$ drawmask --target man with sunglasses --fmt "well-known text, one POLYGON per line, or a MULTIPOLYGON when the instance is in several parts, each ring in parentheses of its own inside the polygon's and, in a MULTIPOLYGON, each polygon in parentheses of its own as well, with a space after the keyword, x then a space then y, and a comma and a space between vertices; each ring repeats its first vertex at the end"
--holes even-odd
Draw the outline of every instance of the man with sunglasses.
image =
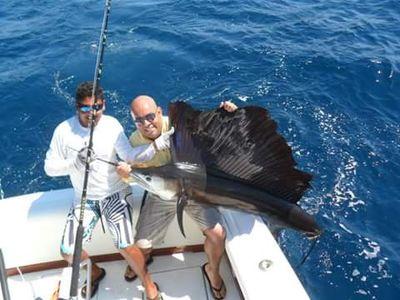
MULTIPOLYGON (((142 253, 134 243, 132 228, 133 224, 130 206, 132 199, 132 192, 130 186, 122 180, 116 171, 116 166, 104 162, 117 162, 117 155, 122 159, 131 163, 143 162, 153 158, 157 151, 163 151, 169 147, 169 135, 174 131, 161 135, 150 144, 132 148, 125 134, 121 125, 115 118, 103 114, 105 107, 105 102, 102 88, 98 87, 95 93, 95 101, 93 105, 92 96, 93 82, 84 82, 78 86, 76 94, 76 115, 63 122, 55 129, 45 161, 45 172, 50 176, 69 176, 74 190, 74 202, 68 214, 61 245, 61 254, 65 260, 71 263, 74 249, 76 230, 78 224, 86 158, 88 150, 91 117, 93 109, 94 120, 93 143, 87 189, 87 200, 85 208, 83 243, 89 241, 93 230, 98 220, 105 221, 116 247, 141 279, 148 295, 160 298, 158 289, 145 268, 144 258, 142 253)), ((92 263, 91 296, 95 295, 100 281, 105 277, 105 270, 92 263)), ((82 250, 82 260, 89 258, 88 252, 82 250)), ((86 283, 81 291, 82 297, 86 298, 86 283)))
MULTIPOLYGON (((208 262, 202 266, 203 271, 210 283, 213 295, 215 299, 223 299, 226 294, 226 288, 219 271, 220 262, 224 251, 225 231, 221 224, 220 215, 219 211, 215 207, 194 203, 185 207, 185 211, 197 222, 205 237, 204 250, 208 258, 208 262)), ((158 243, 163 239, 167 231, 169 225, 172 221, 176 213, 176 203, 164 200, 153 194, 149 193, 145 201, 138 220, 136 238, 137 244, 142 250, 146 257, 146 264, 152 262, 151 253, 153 243, 158 243)), ((138 129, 131 135, 130 140, 132 146, 141 146, 150 144, 169 130, 169 121, 168 117, 162 115, 162 110, 151 97, 142 95, 135 98, 131 104, 131 115, 138 129)), ((164 165, 171 161, 171 154, 168 148, 157 152, 153 159, 141 164, 141 166, 150 167, 156 167, 164 165)), ((118 173, 124 178, 128 177, 131 170, 131 166, 127 164, 121 164, 117 169, 118 173)), ((229 101, 221 102, 220 106, 226 110, 232 112, 237 109, 236 105, 229 101)), ((127 281, 132 281, 137 277, 136 273, 128 266, 124 276, 127 281)))

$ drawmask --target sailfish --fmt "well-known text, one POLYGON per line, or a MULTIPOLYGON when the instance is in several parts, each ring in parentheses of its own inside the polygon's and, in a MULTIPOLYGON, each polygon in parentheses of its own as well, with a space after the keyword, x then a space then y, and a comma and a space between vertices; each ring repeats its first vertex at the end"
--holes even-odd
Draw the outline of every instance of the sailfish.
POLYGON ((202 111, 194 109, 186 102, 179 101, 169 104, 169 116, 171 124, 176 129, 171 139, 172 162, 161 167, 135 168, 130 174, 140 186, 164 199, 177 201, 177 217, 181 233, 185 235, 182 221, 184 208, 188 200, 207 204, 235 209, 255 214, 264 215, 283 225, 304 233, 311 238, 319 236, 322 231, 315 219, 297 204, 310 185, 312 174, 296 169, 290 146, 277 131, 277 124, 270 116, 266 109, 256 106, 247 106, 230 113, 221 108, 209 111, 202 111))

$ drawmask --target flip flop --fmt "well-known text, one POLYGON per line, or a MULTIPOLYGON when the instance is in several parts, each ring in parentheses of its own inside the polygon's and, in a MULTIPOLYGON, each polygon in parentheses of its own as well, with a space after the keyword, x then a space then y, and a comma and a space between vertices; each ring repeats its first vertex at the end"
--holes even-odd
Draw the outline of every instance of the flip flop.
POLYGON ((154 284, 156 286, 158 293, 155 298, 144 297, 145 296, 145 292, 142 293, 142 300, 163 300, 163 298, 160 291, 158 284, 155 281, 154 284))
POLYGON ((59 295, 60 289, 61 281, 62 280, 58 281, 56 289, 55 289, 50 298, 50 300, 57 300, 59 299, 59 295))
POLYGON ((204 275, 208 282, 209 286, 210 286, 212 295, 215 300, 220 300, 224 299, 226 295, 224 296, 219 297, 216 293, 220 294, 225 288, 225 294, 226 292, 226 287, 224 282, 221 277, 221 284, 219 288, 216 288, 212 286, 211 281, 206 271, 206 268, 205 268, 208 263, 206 263, 202 265, 202 271, 204 275))
MULTIPOLYGON (((101 273, 99 277, 94 280, 93 281, 91 287, 91 293, 90 298, 92 298, 97 292, 100 281, 105 277, 106 273, 104 269, 103 268, 99 268, 101 269, 101 273)), ((86 292, 87 282, 86 280, 84 284, 82 287, 81 291, 81 295, 85 300, 86 298, 86 292)))
MULTIPOLYGON (((127 276, 127 269, 130 268, 129 265, 128 265, 125 272, 124 277, 124 278, 127 282, 131 282, 135 280, 137 278, 137 274, 136 274, 132 277, 127 276)), ((150 256, 146 261, 146 265, 149 266, 154 261, 152 256, 150 256)))

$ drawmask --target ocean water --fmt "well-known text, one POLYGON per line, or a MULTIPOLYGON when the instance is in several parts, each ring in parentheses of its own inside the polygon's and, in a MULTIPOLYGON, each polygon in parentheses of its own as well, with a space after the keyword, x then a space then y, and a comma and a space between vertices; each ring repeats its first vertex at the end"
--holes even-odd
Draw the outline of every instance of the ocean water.
MULTIPOLYGON (((313 187, 301 201, 301 206, 314 215, 325 230, 307 261, 295 270, 312 299, 399 299, 400 291, 400 197, 400 116, 400 2, 387 0, 347 0, 221 1, 115 0, 112 4, 102 84, 106 91, 107 113, 118 118, 128 134, 134 129, 127 110, 131 99, 138 94, 151 94, 166 111, 170 100, 185 99, 198 108, 215 108, 221 100, 230 99, 240 106, 259 105, 268 109, 279 124, 279 130, 290 143, 299 167, 314 174, 313 187)), ((48 178, 43 171, 43 160, 55 126, 74 113, 73 98, 77 83, 93 79, 96 51, 103 10, 103 1, 74 0, 68 1, 0 0, 0 196, 5 197, 70 186, 66 178, 48 178)), ((286 230, 278 239, 293 267, 297 266, 311 244, 300 235, 286 230)))

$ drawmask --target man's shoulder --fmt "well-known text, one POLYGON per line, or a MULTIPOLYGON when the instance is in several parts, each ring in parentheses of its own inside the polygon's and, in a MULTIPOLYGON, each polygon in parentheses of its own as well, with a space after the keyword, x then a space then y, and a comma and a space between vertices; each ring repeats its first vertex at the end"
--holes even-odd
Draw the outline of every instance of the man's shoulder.
POLYGON ((140 134, 139 130, 136 129, 131 133, 130 137, 136 136, 140 134))
POLYGON ((74 116, 67 119, 60 123, 56 126, 55 131, 63 131, 68 129, 74 126, 74 125, 76 121, 76 117, 74 116))
POLYGON ((114 117, 107 115, 103 115, 101 118, 102 127, 104 128, 111 129, 118 129, 118 130, 122 129, 122 126, 120 122, 114 117))
POLYGON ((120 123, 115 117, 108 115, 102 115, 102 117, 103 121, 111 124, 116 124, 120 125, 120 123))
POLYGON ((145 144, 145 142, 140 132, 137 129, 133 131, 129 138, 129 140, 132 146, 138 146, 144 144, 145 144))

